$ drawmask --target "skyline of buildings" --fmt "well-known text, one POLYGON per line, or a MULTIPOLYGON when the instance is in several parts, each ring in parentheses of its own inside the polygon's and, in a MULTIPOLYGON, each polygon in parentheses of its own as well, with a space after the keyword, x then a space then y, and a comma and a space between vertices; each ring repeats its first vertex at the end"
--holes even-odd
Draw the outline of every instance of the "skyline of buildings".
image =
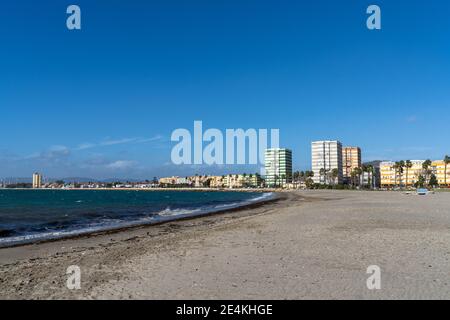
POLYGON ((417 184, 430 184, 432 177, 436 177, 434 183, 440 186, 450 186, 450 161, 440 160, 404 160, 395 162, 393 161, 372 161, 364 163, 362 159, 362 152, 360 147, 354 146, 350 146, 342 147, 342 143, 338 140, 324 140, 311 142, 311 167, 314 174, 312 180, 317 184, 350 184, 356 186, 367 186, 375 188, 411 187, 417 184))
MULTIPOLYGON (((411 160, 397 162, 391 161, 381 161, 363 162, 361 148, 357 146, 348 146, 342 147, 342 143, 338 140, 311 141, 311 167, 314 174, 311 178, 315 184, 350 184, 354 186, 364 186, 388 188, 397 187, 412 187, 421 179, 428 183, 434 175, 437 184, 450 186, 450 161, 438 160, 411 160)), ((197 175, 189 177, 165 177, 152 181, 153 186, 155 181, 161 185, 183 185, 197 187, 237 188, 242 187, 259 187, 264 185, 270 187, 280 186, 284 187, 292 183, 294 175, 292 168, 292 150, 285 148, 270 148, 265 150, 265 175, 253 174, 197 175)), ((32 176, 31 188, 41 188, 43 184, 43 175, 35 171, 32 176)), ((54 182, 46 182, 44 186, 55 186, 54 182)), ((111 184, 105 183, 89 183, 97 186, 111 184)), ((5 188, 8 184, 2 181, 0 186, 5 188)))
POLYGON ((232 174, 213 176, 215 175, 199 175, 187 177, 179 177, 177 176, 160 178, 158 181, 159 185, 168 186, 202 187, 221 188, 238 188, 251 187, 255 188, 263 186, 263 181, 262 177, 258 174, 247 174, 232 174))

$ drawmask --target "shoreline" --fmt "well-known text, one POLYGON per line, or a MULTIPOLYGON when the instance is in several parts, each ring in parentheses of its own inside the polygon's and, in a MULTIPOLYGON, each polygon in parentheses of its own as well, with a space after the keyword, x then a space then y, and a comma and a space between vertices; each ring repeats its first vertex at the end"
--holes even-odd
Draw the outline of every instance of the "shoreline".
POLYGON ((450 220, 448 210, 450 203, 450 193, 438 193, 429 197, 411 197, 398 193, 349 192, 320 190, 282 193, 280 200, 243 210, 169 222, 161 225, 136 228, 113 233, 0 249, 0 299, 183 299, 200 300, 346 299, 450 299, 450 284, 447 280, 450 267, 449 234, 450 220), (367 289, 367 267, 376 265, 381 268, 382 290, 367 289), (67 267, 76 265, 81 269, 81 290, 67 289, 67 267))
POLYGON ((176 217, 159 220, 154 222, 140 223, 124 226, 119 226, 101 230, 87 231, 85 232, 81 231, 77 233, 34 240, 26 240, 19 242, 0 244, 0 250, 10 248, 27 246, 28 245, 36 245, 51 242, 56 242, 64 240, 77 239, 82 239, 86 237, 92 237, 111 234, 152 227, 161 225, 177 221, 189 220, 216 215, 221 215, 232 212, 254 209, 272 202, 276 202, 283 199, 281 193, 271 192, 263 192, 271 195, 267 199, 263 199, 251 202, 245 202, 244 204, 233 207, 215 210, 197 214, 189 215, 180 215, 180 217, 176 217))
MULTIPOLYGON (((32 262, 50 258, 51 259, 62 255, 80 251, 104 248, 118 244, 126 244, 141 238, 149 238, 150 242, 154 239, 158 241, 166 236, 171 238, 187 232, 196 232, 200 229, 208 230, 227 223, 247 219, 268 212, 277 208, 288 206, 299 199, 307 201, 315 201, 315 198, 309 199, 290 193, 280 193, 276 197, 250 204, 244 207, 226 209, 217 213, 209 213, 202 215, 161 222, 153 225, 146 224, 99 232, 95 232, 57 239, 51 239, 5 247, 0 247, 0 282, 2 267, 5 266, 16 265, 22 262, 32 262)), ((0 299, 2 298, 0 290, 0 299)))

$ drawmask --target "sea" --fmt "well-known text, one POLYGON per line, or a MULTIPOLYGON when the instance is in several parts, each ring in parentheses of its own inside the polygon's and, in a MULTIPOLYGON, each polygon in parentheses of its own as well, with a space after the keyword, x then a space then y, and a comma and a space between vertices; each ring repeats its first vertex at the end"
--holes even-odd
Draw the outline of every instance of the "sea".
POLYGON ((223 211, 269 199, 275 195, 271 193, 219 191, 212 192, 192 191, 159 191, 137 190, 38 190, 0 189, 0 247, 79 235, 94 232, 134 226, 151 224, 223 211))

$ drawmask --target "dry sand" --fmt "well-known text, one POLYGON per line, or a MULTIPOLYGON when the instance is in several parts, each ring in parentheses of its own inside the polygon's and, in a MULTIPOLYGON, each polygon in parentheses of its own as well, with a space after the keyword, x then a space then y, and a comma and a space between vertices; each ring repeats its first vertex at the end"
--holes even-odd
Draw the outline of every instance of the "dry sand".
POLYGON ((56 299, 313 299, 450 299, 450 193, 439 193, 427 196, 406 195, 397 192, 304 191, 284 193, 286 199, 257 208, 114 233, 11 248, 0 249, 0 298, 56 299), (66 286, 66 267, 77 264, 81 269, 81 290, 69 290, 66 286), (381 269, 381 290, 368 290, 366 284, 368 265, 378 265, 381 269))

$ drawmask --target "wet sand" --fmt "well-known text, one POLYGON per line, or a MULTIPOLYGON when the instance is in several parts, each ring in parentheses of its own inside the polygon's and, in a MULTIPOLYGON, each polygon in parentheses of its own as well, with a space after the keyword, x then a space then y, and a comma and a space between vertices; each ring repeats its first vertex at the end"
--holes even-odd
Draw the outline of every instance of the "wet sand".
POLYGON ((216 215, 123 231, 11 248, 0 249, 0 298, 8 299, 274 299, 450 299, 450 193, 439 193, 427 196, 405 195, 398 192, 312 191, 284 192, 284 199, 258 207, 216 215), (69 290, 66 286, 66 268, 72 264, 81 267, 81 290, 69 290), (369 290, 366 285, 368 265, 378 265, 381 269, 381 290, 369 290))

